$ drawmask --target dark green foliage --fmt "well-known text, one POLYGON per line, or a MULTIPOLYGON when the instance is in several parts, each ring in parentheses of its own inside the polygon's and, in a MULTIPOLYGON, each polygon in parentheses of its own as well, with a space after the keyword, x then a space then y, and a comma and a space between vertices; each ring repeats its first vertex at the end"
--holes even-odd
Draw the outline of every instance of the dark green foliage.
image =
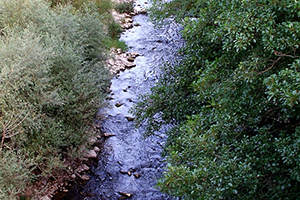
MULTIPOLYGON (((62 5, 72 5, 73 12, 77 12, 79 11, 85 13, 89 13, 92 14, 91 18, 92 17, 96 17, 91 13, 90 13, 91 11, 96 12, 101 18, 101 24, 103 24, 103 29, 107 30, 106 33, 107 36, 104 41, 108 48, 114 47, 115 48, 121 48, 124 50, 126 49, 126 45, 121 41, 119 41, 119 36, 122 32, 123 31, 120 25, 116 22, 114 20, 111 14, 112 8, 113 10, 114 4, 110 1, 112 0, 48 0, 51 4, 51 6, 56 7, 58 7, 62 5)), ((95 24, 89 24, 89 22, 85 24, 88 28, 92 26, 99 27, 95 24)), ((123 2, 122 5, 130 6, 130 4, 133 10, 133 6, 132 3, 127 5, 128 4, 123 2)))
POLYGON ((112 21, 110 21, 112 22, 108 24, 108 32, 110 36, 114 39, 119 38, 119 36, 122 32, 123 31, 120 25, 121 24, 116 23, 118 22, 112 21))
POLYGON ((120 13, 130 13, 134 11, 134 8, 133 1, 123 1, 118 3, 117 3, 115 7, 115 10, 120 13))
POLYGON ((112 2, 109 0, 46 0, 49 1, 51 4, 51 6, 55 6, 66 5, 68 4, 73 6, 73 8, 77 10, 81 10, 83 8, 88 4, 92 4, 91 3, 96 7, 97 11, 100 15, 107 14, 111 14, 109 13, 112 8, 112 2))
POLYGON ((5 174, 0 176, 6 178, 0 181, 0 199, 13 199, 23 192, 30 180, 36 176, 55 176, 54 172, 63 167, 65 155, 70 155, 69 152, 76 152, 81 144, 86 142, 88 128, 99 108, 104 105, 107 90, 110 80, 110 75, 104 64, 106 57, 107 48, 106 44, 107 34, 104 30, 100 15, 96 7, 91 4, 81 8, 82 12, 73 12, 74 8, 70 6, 59 6, 52 10, 43 0, 20 0, 16 1, 0 0, 0 13, 4 13, 0 18, 1 35, 0 40, 0 129, 1 135, 0 158, 3 163, 0 167, 0 171, 5 174), (33 169, 38 169, 41 173, 31 174, 33 169))
POLYGON ((184 59, 175 66, 166 66, 166 73, 152 90, 152 95, 144 96, 142 101, 138 106, 136 112, 141 117, 139 121, 149 121, 148 129, 153 131, 162 124, 172 123, 177 125, 176 131, 170 132, 170 141, 167 147, 169 164, 165 176, 160 180, 159 185, 163 191, 175 196, 181 196, 185 199, 295 199, 299 198, 300 174, 299 160, 300 156, 300 94, 299 90, 300 72, 300 4, 293 0, 276 1, 247 1, 233 0, 227 1, 199 0, 183 1, 175 0, 165 4, 158 0, 155 4, 154 18, 162 20, 167 17, 173 17, 184 25, 183 35, 187 43, 182 52, 184 59))

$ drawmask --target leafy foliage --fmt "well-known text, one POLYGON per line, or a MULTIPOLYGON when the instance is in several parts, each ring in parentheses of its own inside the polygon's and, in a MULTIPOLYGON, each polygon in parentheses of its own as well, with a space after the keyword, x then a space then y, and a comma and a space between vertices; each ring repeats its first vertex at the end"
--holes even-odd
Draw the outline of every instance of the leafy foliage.
POLYGON ((101 15, 105 14, 105 13, 109 15, 109 12, 112 8, 112 2, 109 0, 46 0, 49 1, 51 4, 51 6, 68 5, 66 4, 72 5, 74 9, 79 10, 81 10, 86 4, 93 3, 97 10, 101 15))
POLYGON ((124 2, 120 2, 116 4, 115 8, 117 12, 122 13, 130 13, 134 11, 134 8, 133 1, 122 1, 124 2))
MULTIPOLYGON (((52 7, 55 7, 63 5, 72 5, 73 11, 76 12, 80 11, 81 12, 89 12, 92 10, 87 9, 90 5, 94 5, 92 11, 95 12, 101 17, 101 24, 103 24, 103 29, 106 30, 106 35, 109 37, 106 37, 105 44, 109 47, 121 48, 124 50, 127 48, 123 41, 119 41, 119 36, 122 32, 123 31, 119 23, 115 22, 111 14, 112 9, 116 6, 115 5, 111 0, 71 0, 73 1, 67 0, 48 0, 51 4, 52 7)), ((133 7, 131 3, 132 8, 133 10, 133 7)))
POLYGON ((5 173, 0 180, 0 197, 7 197, 4 199, 13 199, 22 193, 27 183, 35 176, 55 176, 54 172, 63 166, 65 157, 70 151, 75 152, 78 147, 86 141, 87 136, 86 132, 99 107, 103 106, 110 80, 109 70, 104 67, 107 48, 106 44, 107 34, 103 28, 101 17, 95 6, 91 4, 82 7, 82 12, 73 12, 73 6, 61 6, 51 9, 50 5, 41 0, 20 0, 14 1, 0 0, 0 25, 1 29, 0 46, 0 126, 1 137, 0 157, 3 162, 0 166, 0 172, 5 173), (42 173, 34 175, 30 172, 37 168, 42 173))
POLYGON ((153 18, 160 20, 171 17, 184 25, 183 36, 187 43, 181 51, 184 59, 175 66, 166 65, 165 73, 149 95, 144 96, 134 112, 140 117, 139 122, 148 121, 148 130, 155 131, 163 124, 173 123, 177 127, 170 133, 169 144, 166 148, 169 162, 165 176, 160 180, 159 185, 163 191, 175 196, 181 196, 187 199, 295 199, 299 196, 300 172, 299 164, 300 146, 299 134, 300 116, 299 97, 300 37, 300 4, 292 0, 276 1, 224 0, 219 1, 207 0, 172 1, 168 2, 157 0, 154 7, 153 18))

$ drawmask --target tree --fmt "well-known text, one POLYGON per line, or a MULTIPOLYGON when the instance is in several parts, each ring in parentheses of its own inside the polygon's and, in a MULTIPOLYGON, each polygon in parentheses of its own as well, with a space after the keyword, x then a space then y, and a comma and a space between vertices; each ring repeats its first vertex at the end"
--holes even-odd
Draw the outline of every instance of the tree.
POLYGON ((159 185, 163 191, 175 196, 182 196, 187 199, 296 199, 299 194, 300 169, 299 165, 300 131, 299 81, 300 57, 300 4, 291 0, 275 1, 261 0, 256 1, 244 0, 197 0, 183 1, 175 0, 168 3, 157 0, 154 7, 153 17, 159 20, 171 17, 184 25, 183 36, 186 41, 185 47, 181 51, 184 58, 175 66, 165 66, 167 72, 174 73, 165 73, 149 95, 143 97, 136 109, 140 122, 149 121, 148 130, 155 131, 162 124, 174 123, 175 127, 170 133, 169 142, 166 148, 169 163, 164 177, 160 180, 159 185))

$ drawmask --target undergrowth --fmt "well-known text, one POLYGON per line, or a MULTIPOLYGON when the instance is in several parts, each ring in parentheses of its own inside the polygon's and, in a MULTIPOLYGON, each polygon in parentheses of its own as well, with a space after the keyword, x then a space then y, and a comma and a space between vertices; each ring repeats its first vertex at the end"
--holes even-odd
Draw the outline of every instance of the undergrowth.
POLYGON ((79 153, 78 147, 85 142, 87 137, 86 133, 98 109, 104 105, 106 95, 110 80, 110 73, 105 67, 104 62, 106 58, 106 54, 110 47, 112 38, 107 31, 105 20, 109 18, 108 9, 112 8, 110 0, 84 1, 73 1, 72 5, 64 1, 56 1, 49 2, 41 0, 0 0, 0 128, 1 137, 0 150, 0 199, 18 199, 24 195, 24 191, 31 182, 45 176, 55 178, 55 171, 65 168, 66 155, 79 153))
POLYGON ((122 2, 116 3, 115 8, 117 12, 122 13, 130 13, 134 11, 134 8, 133 1, 124 1, 122 2))

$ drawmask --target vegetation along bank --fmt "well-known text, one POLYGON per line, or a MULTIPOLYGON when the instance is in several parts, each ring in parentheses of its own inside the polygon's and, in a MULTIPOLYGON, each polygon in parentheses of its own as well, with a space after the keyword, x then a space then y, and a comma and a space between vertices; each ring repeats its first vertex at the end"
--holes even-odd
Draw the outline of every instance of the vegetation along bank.
POLYGON ((162 23, 168 18, 172 18, 183 25, 183 35, 187 45, 180 51, 183 58, 174 65, 166 64, 163 69, 164 73, 150 94, 143 96, 134 111, 140 123, 147 122, 149 135, 165 124, 170 124, 174 127, 169 133, 169 140, 165 150, 168 160, 167 172, 160 180, 159 185, 163 191, 175 196, 191 199, 297 199, 300 195, 300 89, 300 2, 293 0, 225 0, 176 0, 170 1, 154 0, 153 13, 152 17, 162 23))
POLYGON ((64 174, 68 174, 72 161, 81 156, 86 149, 81 148, 83 144, 87 148, 87 138, 93 135, 91 125, 99 108, 105 105, 105 100, 110 82, 111 75, 105 64, 110 47, 125 48, 125 44, 118 41, 118 36, 122 30, 119 24, 114 21, 110 11, 116 5, 109 0, 82 1, 78 0, 71 1, 43 0, 0 0, 0 126, 1 137, 0 146, 0 199, 40 199, 51 190, 51 183, 63 181, 64 174))

